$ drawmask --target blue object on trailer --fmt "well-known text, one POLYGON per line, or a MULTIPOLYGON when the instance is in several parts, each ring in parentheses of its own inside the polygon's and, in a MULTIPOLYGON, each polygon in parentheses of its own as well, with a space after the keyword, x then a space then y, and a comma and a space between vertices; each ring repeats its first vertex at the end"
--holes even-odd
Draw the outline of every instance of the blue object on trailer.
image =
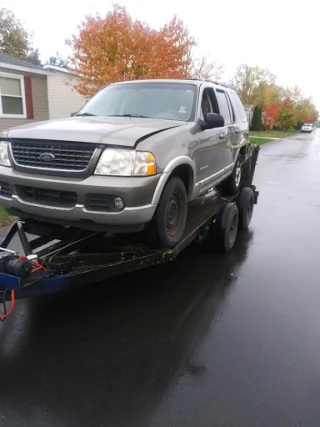
POLYGON ((6 289, 4 288, 12 289, 16 291, 19 291, 20 289, 20 278, 3 273, 0 272, 0 289, 6 289))

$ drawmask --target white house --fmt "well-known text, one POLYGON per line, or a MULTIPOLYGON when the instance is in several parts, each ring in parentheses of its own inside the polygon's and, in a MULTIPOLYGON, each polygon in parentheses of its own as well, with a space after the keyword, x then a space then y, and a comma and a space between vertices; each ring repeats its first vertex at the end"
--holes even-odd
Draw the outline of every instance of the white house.
POLYGON ((86 102, 86 99, 79 94, 73 87, 77 80, 77 77, 71 74, 69 70, 62 68, 49 65, 43 67, 32 64, 24 60, 2 53, 0 53, 0 131, 13 127, 34 122, 52 119, 56 119, 70 117, 71 113, 78 111, 86 102))
POLYGON ((70 117, 70 114, 77 111, 86 103, 86 99, 75 90, 74 86, 77 82, 77 77, 71 74, 69 70, 55 66, 45 64, 44 69, 50 71, 47 77, 48 103, 49 111, 49 119, 56 119, 70 117))

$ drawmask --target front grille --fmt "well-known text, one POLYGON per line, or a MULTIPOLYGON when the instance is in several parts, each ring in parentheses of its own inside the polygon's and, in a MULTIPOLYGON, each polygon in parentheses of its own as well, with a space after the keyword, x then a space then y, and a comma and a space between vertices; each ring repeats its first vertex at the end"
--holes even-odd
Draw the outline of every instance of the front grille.
POLYGON ((12 197, 12 193, 9 184, 5 182, 1 182, 0 180, 0 196, 3 197, 11 198, 12 197))
POLYGON ((75 206, 77 202, 77 195, 75 192, 71 192, 54 190, 39 188, 23 186, 17 186, 16 188, 18 196, 23 200, 27 202, 32 203, 48 206, 57 207, 67 208, 71 208, 75 206))
POLYGON ((12 154, 15 161, 19 166, 43 169, 51 169, 79 172, 80 171, 84 171, 88 166, 96 148, 93 144, 64 142, 58 141, 32 141, 20 140, 11 142, 12 154))
POLYGON ((116 207, 114 205, 114 200, 115 196, 106 195, 102 194, 87 194, 85 202, 85 207, 87 210, 99 212, 108 212, 117 211, 116 207))

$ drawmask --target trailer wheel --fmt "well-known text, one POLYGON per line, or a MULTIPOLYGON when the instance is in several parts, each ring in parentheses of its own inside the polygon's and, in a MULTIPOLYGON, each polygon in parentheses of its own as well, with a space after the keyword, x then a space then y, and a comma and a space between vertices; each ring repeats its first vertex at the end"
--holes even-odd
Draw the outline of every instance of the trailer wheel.
POLYGON ((164 189, 159 202, 155 216, 155 227, 160 245, 164 248, 171 248, 178 244, 182 237, 185 227, 187 216, 187 196, 186 189, 182 181, 179 177, 174 177, 169 180, 164 189))
POLYGON ((221 206, 216 218, 214 230, 214 234, 216 245, 219 250, 223 252, 229 252, 233 247, 237 236, 238 226, 238 222, 239 218, 237 205, 233 203, 228 203, 221 206))
POLYGON ((241 190, 237 199, 237 204, 239 212, 239 229, 243 230, 247 230, 251 221, 253 213, 254 205, 254 194, 253 190, 249 187, 243 187, 241 190))

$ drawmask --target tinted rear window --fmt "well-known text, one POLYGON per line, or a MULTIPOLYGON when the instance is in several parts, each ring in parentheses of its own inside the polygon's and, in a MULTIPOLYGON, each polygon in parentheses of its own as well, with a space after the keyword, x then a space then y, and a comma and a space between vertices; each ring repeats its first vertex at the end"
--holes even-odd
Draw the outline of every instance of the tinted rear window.
POLYGON ((230 92, 231 100, 239 117, 242 123, 243 122, 247 122, 248 120, 248 118, 241 101, 237 94, 234 92, 230 92))
POLYGON ((231 114, 225 92, 221 90, 217 90, 216 93, 217 98, 219 107, 220 113, 224 118, 225 122, 225 125, 229 125, 232 121, 231 114))

